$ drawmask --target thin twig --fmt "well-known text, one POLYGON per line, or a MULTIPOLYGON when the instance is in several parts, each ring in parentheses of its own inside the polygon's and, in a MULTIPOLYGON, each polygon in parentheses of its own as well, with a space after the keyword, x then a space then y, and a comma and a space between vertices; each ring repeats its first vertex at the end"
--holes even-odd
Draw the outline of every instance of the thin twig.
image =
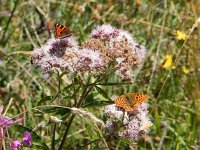
MULTIPOLYGON (((159 54, 160 50, 160 48, 162 40, 164 28, 166 20, 167 12, 166 10, 163 17, 163 19, 162 26, 160 35, 159 40, 158 47, 157 45, 157 50, 154 63, 151 76, 150 77, 149 84, 147 90, 147 92, 149 92, 151 85, 152 79, 153 79, 157 64, 159 54)), ((167 4, 165 0, 165 8, 167 8, 167 4)))
POLYGON ((8 105, 5 110, 3 114, 4 117, 10 107, 13 100, 13 97, 11 97, 11 98, 8 105))
POLYGON ((13 10, 11 11, 11 15, 9 19, 8 18, 8 23, 7 21, 6 27, 4 31, 1 39, 3 47, 4 45, 5 47, 6 42, 4 40, 5 36, 7 31, 12 18, 16 9, 17 5, 19 1, 20 0, 16 0, 14 4, 13 10))
POLYGON ((109 148, 105 139, 100 130, 98 126, 96 124, 96 127, 100 135, 101 136, 104 143, 107 149, 108 150, 109 150, 109 148))
POLYGON ((114 134, 115 133, 110 133, 98 139, 91 141, 90 142, 86 144, 81 146, 80 148, 82 148, 86 146, 99 141, 103 139, 102 138, 106 139, 105 138, 110 136, 114 134))
POLYGON ((158 150, 161 150, 163 145, 164 140, 166 136, 168 128, 166 127, 168 126, 165 126, 163 135, 159 143, 158 150))
POLYGON ((23 22, 23 25, 26 33, 29 39, 34 47, 35 49, 37 46, 37 45, 33 40, 29 31, 26 25, 27 24, 23 22))
MULTIPOLYGON (((41 41, 38 34, 36 30, 36 28, 33 16, 34 15, 30 14, 32 27, 33 30, 36 38, 40 46, 42 45, 41 41)), ((32 13, 31 11, 30 13, 32 13)))
MULTIPOLYGON (((30 78, 31 76, 31 78, 36 84, 39 88, 40 89, 42 89, 42 87, 40 83, 35 79, 29 71, 16 60, 12 57, 8 57, 10 58, 24 71, 30 78)), ((8 56, 4 51, 0 49, 1 52, 6 56, 8 56)))

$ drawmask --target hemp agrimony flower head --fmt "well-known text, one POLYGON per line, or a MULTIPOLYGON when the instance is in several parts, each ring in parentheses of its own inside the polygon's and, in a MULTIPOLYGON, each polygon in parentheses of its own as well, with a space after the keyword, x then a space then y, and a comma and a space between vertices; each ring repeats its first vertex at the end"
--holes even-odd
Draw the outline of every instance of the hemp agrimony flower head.
POLYGON ((100 52, 95 52, 94 50, 85 48, 82 49, 78 48, 77 42, 71 37, 65 37, 67 38, 59 39, 52 39, 48 40, 46 44, 39 48, 33 50, 32 60, 31 60, 34 65, 41 67, 44 72, 48 74, 52 72, 51 71, 55 69, 59 71, 66 71, 70 73, 73 73, 81 71, 83 72, 87 71, 91 72, 104 66, 104 63, 99 53, 100 52))
POLYGON ((91 73, 99 71, 107 68, 112 64, 115 69, 116 67, 116 74, 127 80, 131 80, 134 75, 135 70, 140 66, 142 61, 144 58, 146 50, 143 46, 138 45, 128 32, 115 28, 110 25, 102 25, 94 29, 91 34, 91 38, 82 43, 80 48, 76 41, 72 36, 60 39, 51 39, 47 41, 47 43, 40 48, 33 49, 32 63, 37 66, 41 67, 44 72, 48 74, 55 69, 59 71, 66 71, 72 73, 80 72, 82 73, 87 72, 91 73))
POLYGON ((110 25, 102 25, 93 30, 91 34, 92 38, 85 41, 82 45, 82 47, 87 48, 93 49, 100 52, 107 66, 112 62, 115 62, 115 66, 113 66, 117 68, 116 74, 120 75, 123 79, 131 80, 134 75, 135 70, 141 65, 141 63, 145 56, 146 51, 145 47, 139 45, 136 42, 127 31, 122 30, 118 29, 115 28, 110 25))
POLYGON ((112 133, 117 132, 120 137, 126 138, 132 141, 137 141, 139 138, 141 136, 147 133, 148 133, 149 129, 152 125, 151 121, 149 119, 148 115, 147 104, 146 102, 142 102, 138 108, 132 111, 125 111, 121 109, 115 104, 110 105, 106 106, 104 111, 107 117, 106 126, 110 133, 112 133))

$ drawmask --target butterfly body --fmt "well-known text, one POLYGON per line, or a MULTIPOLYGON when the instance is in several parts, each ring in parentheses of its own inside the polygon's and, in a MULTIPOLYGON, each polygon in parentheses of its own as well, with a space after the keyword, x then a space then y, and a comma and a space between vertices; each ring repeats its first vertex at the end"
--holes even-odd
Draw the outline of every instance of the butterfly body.
POLYGON ((71 31, 66 27, 58 23, 56 23, 55 26, 55 34, 56 38, 61 39, 66 37, 70 37, 72 35, 72 31, 71 31))
POLYGON ((140 93, 127 93, 129 94, 122 95, 118 98, 115 101, 115 105, 127 111, 133 111, 137 109, 138 109, 138 108, 141 104, 143 102, 146 100, 147 100, 148 96, 144 94, 140 93))

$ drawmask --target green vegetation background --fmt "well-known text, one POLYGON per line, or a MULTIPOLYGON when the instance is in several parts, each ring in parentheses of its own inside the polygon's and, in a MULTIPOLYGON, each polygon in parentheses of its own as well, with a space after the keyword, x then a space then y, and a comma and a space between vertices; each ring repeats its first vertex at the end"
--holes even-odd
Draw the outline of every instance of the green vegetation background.
MULTIPOLYGON (((30 56, 33 48, 39 47, 47 41, 54 32, 50 30, 55 22, 66 25, 71 29, 75 31, 74 36, 81 42, 88 38, 92 29, 98 25, 105 24, 111 24, 119 28, 129 31, 139 43, 145 45, 148 51, 142 68, 138 72, 132 85, 117 85, 114 87, 107 86, 103 87, 109 96, 120 94, 127 92, 147 92, 149 96, 149 107, 150 115, 153 125, 149 134, 144 137, 137 143, 128 143, 116 137, 98 141, 87 145, 87 143, 100 138, 103 134, 103 129, 99 129, 88 120, 78 116, 70 129, 70 134, 65 145, 66 149, 79 149, 86 144, 82 149, 153 149, 199 149, 200 142, 198 138, 200 134, 200 90, 199 92, 200 76, 200 31, 198 27, 189 35, 189 33, 200 15, 200 0, 194 0, 108 0, 89 0, 83 1, 79 0, 75 1, 65 0, 0 0, 0 59, 2 63, 0 66, 0 104, 8 108, 7 115, 12 117, 25 111, 35 106, 38 101, 45 97, 55 95, 58 83, 55 75, 49 79, 44 79, 40 70, 30 64, 30 56), (172 55, 173 61, 177 60, 175 67, 163 68, 164 59, 166 55, 172 55), (176 39, 176 31, 180 31, 189 36, 185 41, 176 39), (186 67, 190 73, 185 73, 181 67, 186 67)), ((51 142, 53 125, 47 122, 50 111, 44 114, 35 114, 33 111, 22 115, 25 119, 23 125, 35 131, 48 146, 51 142)), ((103 107, 86 108, 101 119, 103 107)), ((61 126, 56 137, 59 141, 59 135, 63 135, 64 127, 61 126)), ((17 135, 17 131, 11 128, 12 137, 17 135)))

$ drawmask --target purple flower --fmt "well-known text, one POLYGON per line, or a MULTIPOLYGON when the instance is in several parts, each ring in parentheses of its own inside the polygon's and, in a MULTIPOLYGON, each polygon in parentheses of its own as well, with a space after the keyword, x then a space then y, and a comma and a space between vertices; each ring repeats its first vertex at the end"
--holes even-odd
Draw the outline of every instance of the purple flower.
POLYGON ((25 144, 26 142, 26 145, 30 147, 31 145, 32 147, 32 140, 30 132, 26 131, 24 134, 24 136, 22 140, 25 144))
MULTIPOLYGON (((0 106, 0 134, 1 140, 3 140, 5 135, 5 131, 4 131, 6 127, 10 127, 9 126, 18 122, 22 121, 23 118, 18 119, 14 121, 15 120, 10 119, 7 117, 3 115, 2 114, 3 110, 3 106, 0 106)), ((19 148, 21 147, 21 143, 18 141, 13 141, 10 145, 10 150, 11 150, 15 148, 19 148)))
POLYGON ((9 118, 3 117, 1 118, 0 119, 0 127, 9 127, 11 125, 15 123, 15 121, 11 120, 7 119, 9 118))
POLYGON ((26 143, 26 145, 30 147, 31 145, 32 147, 32 140, 30 132, 26 131, 24 134, 24 138, 23 136, 22 140, 17 140, 11 141, 10 145, 10 149, 8 150, 12 150, 16 149, 21 150, 23 145, 22 146, 22 142, 26 143))
POLYGON ((59 57, 61 57, 65 54, 66 48, 70 48, 77 47, 77 42, 72 38, 66 38, 62 39, 50 39, 47 43, 48 46, 50 46, 48 50, 49 54, 52 55, 59 57))
POLYGON ((4 64, 3 63, 1 59, 0 61, 0 65, 4 64))
POLYGON ((105 66, 104 61, 103 62, 102 58, 98 52, 91 49, 82 49, 78 52, 76 53, 80 55, 78 55, 78 60, 76 64, 77 71, 78 70, 87 70, 91 71, 105 66))
POLYGON ((10 146, 9 150, 14 150, 16 148, 19 150, 20 150, 22 145, 21 141, 17 140, 14 141, 13 140, 10 144, 10 146))
POLYGON ((128 138, 129 140, 133 140, 134 141, 138 140, 138 138, 140 134, 139 135, 140 131, 139 129, 137 130, 138 129, 134 129, 132 130, 126 130, 119 133, 119 136, 124 138, 128 138))
POLYGON ((20 118, 14 121, 14 120, 8 118, 8 117, 1 115, 3 111, 3 106, 0 106, 0 128, 3 128, 8 127, 13 124, 16 123, 17 123, 23 120, 23 118, 20 118))
POLYGON ((107 120, 106 122, 106 126, 110 133, 113 133, 115 130, 115 122, 112 120, 107 120))

